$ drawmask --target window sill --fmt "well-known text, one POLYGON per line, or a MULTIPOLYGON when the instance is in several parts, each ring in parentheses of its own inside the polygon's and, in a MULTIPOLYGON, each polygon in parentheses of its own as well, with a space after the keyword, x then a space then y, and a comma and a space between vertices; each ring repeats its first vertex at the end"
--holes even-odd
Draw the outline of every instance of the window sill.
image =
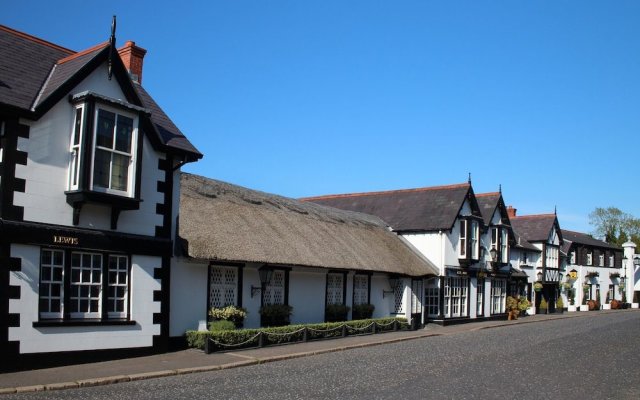
POLYGON ((44 320, 33 322, 33 327, 37 328, 40 327, 68 327, 91 326, 120 326, 135 325, 138 323, 136 321, 128 320, 120 320, 116 319, 110 320, 109 319, 105 320, 92 319, 82 320, 65 320, 53 319, 51 320, 44 320))

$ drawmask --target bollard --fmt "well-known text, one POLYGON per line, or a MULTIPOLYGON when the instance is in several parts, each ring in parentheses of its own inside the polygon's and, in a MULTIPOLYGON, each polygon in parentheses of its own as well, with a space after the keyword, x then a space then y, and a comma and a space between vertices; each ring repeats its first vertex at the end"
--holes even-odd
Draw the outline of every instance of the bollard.
POLYGON ((258 335, 258 347, 262 348, 263 346, 264 348, 264 336, 263 332, 259 332, 258 335))
POLYGON ((342 337, 346 337, 347 335, 347 328, 345 323, 343 326, 342 324, 342 337))
POLYGON ((377 323, 375 322, 373 322, 372 327, 372 334, 376 334, 377 332, 377 323))
POLYGON ((308 329, 309 328, 305 327, 303 329, 303 342, 308 342, 308 329))

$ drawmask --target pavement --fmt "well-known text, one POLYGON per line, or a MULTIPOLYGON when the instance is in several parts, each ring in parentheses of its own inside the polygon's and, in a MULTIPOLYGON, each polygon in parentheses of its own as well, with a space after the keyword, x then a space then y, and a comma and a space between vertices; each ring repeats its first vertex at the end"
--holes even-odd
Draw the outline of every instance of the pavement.
POLYGON ((420 330, 391 332, 373 335, 351 336, 343 338, 235 351, 207 354, 200 350, 192 349, 156 355, 92 363, 0 374, 0 395, 5 394, 66 389, 104 385, 140 380, 241 367, 357 348, 380 345, 435 336, 448 335, 479 330, 506 327, 530 323, 540 323, 557 319, 595 317, 608 313, 639 312, 637 309, 629 310, 606 310, 594 312, 576 312, 556 314, 525 316, 513 321, 501 320, 474 322, 456 325, 442 326, 431 324, 420 330))

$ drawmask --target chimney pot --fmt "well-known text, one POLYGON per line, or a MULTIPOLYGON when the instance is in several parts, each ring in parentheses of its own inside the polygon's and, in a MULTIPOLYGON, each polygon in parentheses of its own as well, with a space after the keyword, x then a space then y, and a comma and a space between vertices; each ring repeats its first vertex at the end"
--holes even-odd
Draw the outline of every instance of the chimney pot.
POLYGON ((134 81, 141 83, 142 79, 143 60, 147 51, 144 49, 136 45, 134 41, 126 41, 123 47, 118 50, 118 52, 127 70, 134 81))

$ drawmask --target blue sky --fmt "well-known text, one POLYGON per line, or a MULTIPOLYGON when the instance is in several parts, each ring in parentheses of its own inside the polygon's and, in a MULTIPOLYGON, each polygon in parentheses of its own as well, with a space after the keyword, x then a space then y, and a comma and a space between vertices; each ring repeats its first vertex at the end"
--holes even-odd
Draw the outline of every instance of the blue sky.
POLYGON ((1 23, 78 51, 109 39, 111 15, 118 15, 118 46, 131 39, 146 50, 143 85, 205 156, 202 161, 186 166, 184 170, 260 190, 295 197, 337 193, 408 188, 465 182, 470 171, 476 193, 496 191, 501 183, 505 200, 524 214, 553 212, 556 205, 562 228, 591 232, 587 215, 596 207, 615 206, 640 218, 638 174, 640 153, 640 1, 315 1, 164 1, 144 2, 120 1, 8 2, 0 15, 1 23))

